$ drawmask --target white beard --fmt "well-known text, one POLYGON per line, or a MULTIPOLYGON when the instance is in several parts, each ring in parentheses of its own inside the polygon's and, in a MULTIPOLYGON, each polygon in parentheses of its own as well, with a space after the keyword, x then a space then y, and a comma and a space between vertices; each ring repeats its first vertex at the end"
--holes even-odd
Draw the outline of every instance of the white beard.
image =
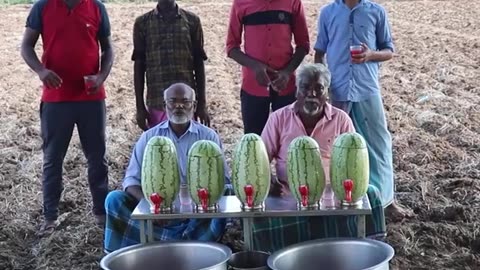
POLYGON ((303 106, 303 110, 305 114, 312 116, 315 116, 319 114, 320 112, 320 107, 318 107, 314 110, 313 111, 308 109, 306 106, 303 106))
POLYGON ((189 120, 193 118, 193 113, 187 113, 189 114, 179 116, 172 113, 168 113, 167 111, 167 115, 169 119, 169 121, 170 121, 175 124, 184 124, 188 123, 189 120))

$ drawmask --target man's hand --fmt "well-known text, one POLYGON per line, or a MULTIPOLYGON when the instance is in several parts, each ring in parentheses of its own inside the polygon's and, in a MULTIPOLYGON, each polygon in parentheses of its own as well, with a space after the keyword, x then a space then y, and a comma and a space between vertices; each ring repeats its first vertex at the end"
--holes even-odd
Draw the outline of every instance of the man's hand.
POLYGON ((363 51, 362 53, 352 55, 352 63, 357 64, 365 63, 366 62, 371 61, 372 57, 372 56, 374 52, 370 50, 366 44, 362 43, 361 44, 363 51))
POLYGON ((202 106, 198 106, 194 115, 194 120, 199 122, 204 125, 210 127, 210 118, 206 108, 203 104, 202 106))
POLYGON ((284 70, 282 70, 277 73, 277 77, 272 83, 272 87, 274 91, 279 92, 286 88, 289 81, 290 75, 290 73, 284 70))
POLYGON ((48 69, 42 69, 39 73, 38 71, 38 75, 41 81, 49 88, 58 88, 60 87, 62 83, 62 79, 54 72, 48 69))
POLYGON ((103 75, 99 74, 95 74, 97 75, 92 75, 88 76, 88 79, 89 83, 86 90, 88 95, 92 95, 97 94, 101 86, 104 82, 106 78, 103 75))
POLYGON ((268 72, 275 73, 277 73, 277 71, 262 63, 258 62, 254 67, 253 70, 255 73, 256 79, 259 85, 267 87, 271 82, 271 81, 268 75, 268 72))
POLYGON ((149 114, 146 108, 144 107, 142 108, 137 108, 136 114, 136 118, 137 124, 143 131, 146 131, 148 128, 148 116, 149 114))

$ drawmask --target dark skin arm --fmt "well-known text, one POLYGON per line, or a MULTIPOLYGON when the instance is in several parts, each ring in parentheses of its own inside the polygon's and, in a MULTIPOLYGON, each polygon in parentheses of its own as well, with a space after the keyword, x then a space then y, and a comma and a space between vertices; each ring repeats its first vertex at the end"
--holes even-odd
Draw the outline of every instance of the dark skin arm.
POLYGON ((325 52, 319 50, 315 50, 314 61, 316 63, 320 63, 325 64, 325 60, 324 57, 325 59, 324 55, 325 57, 325 52))
POLYGON ((39 32, 30 28, 26 28, 24 34, 21 46, 21 55, 24 60, 29 67, 36 73, 37 73, 40 79, 47 87, 52 88, 57 88, 61 86, 62 81, 60 77, 54 72, 45 68, 38 58, 38 57, 34 49, 40 35, 39 32))
POLYGON ((107 78, 110 73, 113 63, 114 55, 111 37, 104 37, 99 39, 102 54, 101 55, 101 65, 100 70, 96 77, 94 85, 89 92, 90 95, 96 93, 107 78))
POLYGON ((134 65, 134 85, 135 93, 136 107, 137 115, 136 113, 137 122, 138 126, 143 130, 147 130, 147 121, 148 113, 146 107, 145 108, 144 95, 145 76, 146 68, 144 60, 135 60, 134 65))
POLYGON ((195 57, 194 68, 195 78, 196 82, 197 106, 196 112, 200 115, 196 115, 196 117, 199 116, 202 121, 202 125, 203 124, 207 126, 210 126, 210 119, 206 110, 206 92, 205 87, 206 89, 205 68, 204 60, 200 57, 195 57))
POLYGON ((287 66, 283 69, 278 72, 278 78, 274 81, 273 82, 273 89, 276 91, 280 91, 283 89, 285 89, 288 83, 290 76, 297 68, 301 63, 308 52, 305 48, 297 48, 294 53, 287 66))
POLYGON ((234 48, 229 52, 228 57, 232 59, 241 65, 247 67, 251 69, 255 72, 257 81, 261 85, 267 87, 270 82, 270 80, 267 74, 267 71, 272 72, 276 72, 275 70, 269 67, 265 64, 250 57, 241 51, 240 48, 234 48))

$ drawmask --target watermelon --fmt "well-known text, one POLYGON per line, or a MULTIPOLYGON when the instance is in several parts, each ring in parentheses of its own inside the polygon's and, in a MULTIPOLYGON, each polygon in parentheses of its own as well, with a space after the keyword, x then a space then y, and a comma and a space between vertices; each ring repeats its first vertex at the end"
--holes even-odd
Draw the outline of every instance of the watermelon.
POLYGON ((331 152, 330 169, 330 178, 332 189, 334 192, 335 196, 345 204, 351 204, 360 203, 362 198, 366 195, 369 183, 369 159, 366 141, 359 133, 352 132, 342 134, 335 139, 331 152))
POLYGON ((316 207, 323 193, 325 186, 325 173, 323 168, 319 146, 317 142, 312 138, 308 136, 302 136, 294 139, 288 146, 287 159, 287 171, 288 183, 291 191, 294 196, 300 203, 300 207, 316 207))
POLYGON ((231 181, 235 194, 241 202, 244 210, 255 209, 260 209, 264 207, 264 202, 268 195, 270 187, 270 177, 271 177, 269 160, 266 148, 264 143, 259 135, 253 133, 249 133, 242 136, 242 137, 235 147, 232 157, 232 164, 231 181))
POLYGON ((193 144, 188 153, 187 170, 186 175, 190 193, 193 201, 199 206, 199 210, 206 211, 210 209, 215 209, 218 201, 223 194, 225 182, 225 172, 224 161, 222 151, 218 145, 214 142, 209 140, 199 140, 193 144))
POLYGON ((161 136, 153 136, 148 142, 144 152, 141 171, 141 184, 143 193, 146 199, 150 203, 152 213, 157 213, 171 210, 172 205, 178 194, 180 187, 180 172, 178 164, 176 148, 172 140, 167 137, 161 136))

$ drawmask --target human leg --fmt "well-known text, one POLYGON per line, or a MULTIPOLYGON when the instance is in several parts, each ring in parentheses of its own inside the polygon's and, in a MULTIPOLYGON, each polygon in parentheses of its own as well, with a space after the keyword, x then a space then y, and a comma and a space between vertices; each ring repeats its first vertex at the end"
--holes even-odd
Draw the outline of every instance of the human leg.
POLYGON ((58 216, 58 207, 63 187, 62 181, 63 163, 72 135, 74 126, 74 114, 70 103, 52 103, 42 102, 40 107, 41 130, 43 157, 42 187, 43 193, 43 212, 45 220, 40 229, 39 234, 51 232, 55 225, 55 221, 58 216))
POLYGON ((80 102, 75 105, 77 117, 77 127, 82 148, 87 160, 88 168, 88 181, 93 203, 93 212, 96 217, 96 222, 102 226, 105 221, 105 208, 104 210, 105 199, 108 193, 108 167, 106 157, 106 141, 105 136, 106 112, 105 101, 98 101, 80 102))
POLYGON ((270 97, 259 97, 251 95, 247 93, 243 90, 241 90, 241 96, 240 94, 241 102, 241 109, 242 117, 244 128, 244 134, 250 133, 254 133, 260 136, 268 119, 270 108, 270 97))

